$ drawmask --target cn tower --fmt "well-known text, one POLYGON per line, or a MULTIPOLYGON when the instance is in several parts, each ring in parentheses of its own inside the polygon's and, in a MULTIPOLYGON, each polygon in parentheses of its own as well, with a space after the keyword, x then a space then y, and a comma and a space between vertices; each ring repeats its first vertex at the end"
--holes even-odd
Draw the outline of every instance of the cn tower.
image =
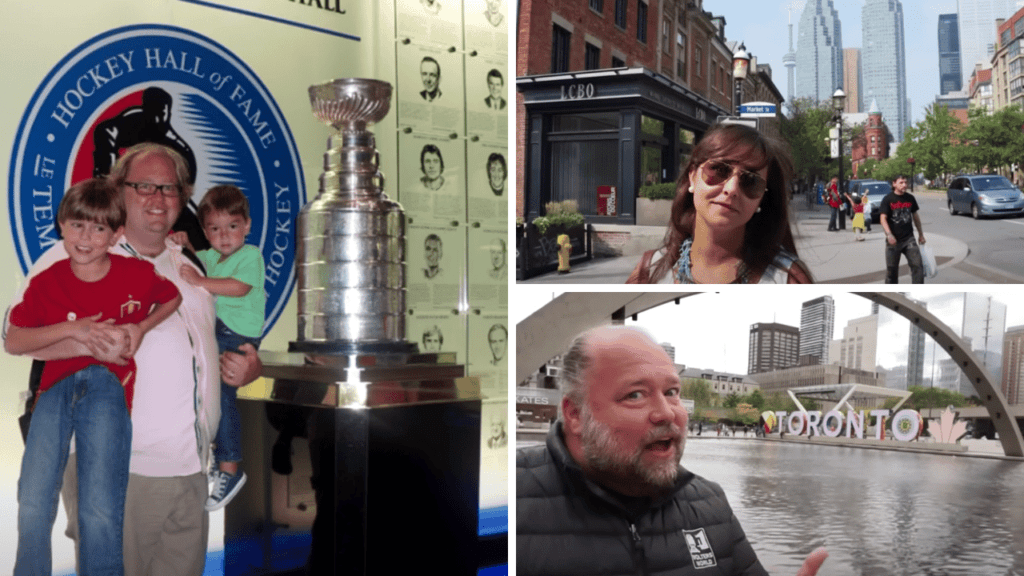
POLYGON ((789 51, 783 57, 783 61, 784 65, 787 69, 788 79, 788 84, 787 101, 792 105, 794 98, 794 83, 796 60, 796 55, 793 46, 793 36, 792 13, 794 6, 798 2, 791 2, 788 9, 789 19, 789 51))

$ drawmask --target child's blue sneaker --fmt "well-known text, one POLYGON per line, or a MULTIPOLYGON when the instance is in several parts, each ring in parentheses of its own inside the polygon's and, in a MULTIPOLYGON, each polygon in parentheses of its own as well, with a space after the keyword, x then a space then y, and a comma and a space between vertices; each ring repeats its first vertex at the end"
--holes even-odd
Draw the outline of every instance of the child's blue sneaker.
POLYGON ((210 496, 206 502, 205 507, 206 511, 214 511, 224 507, 236 496, 245 483, 247 478, 245 472, 240 472, 234 475, 226 473, 222 471, 217 470, 210 496))

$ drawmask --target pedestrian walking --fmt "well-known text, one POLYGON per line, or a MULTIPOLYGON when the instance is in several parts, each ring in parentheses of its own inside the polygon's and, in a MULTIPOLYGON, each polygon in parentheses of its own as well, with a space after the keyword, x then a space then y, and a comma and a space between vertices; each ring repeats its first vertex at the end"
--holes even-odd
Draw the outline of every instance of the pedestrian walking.
POLYGON ((838 192, 838 178, 834 177, 830 182, 826 188, 826 200, 831 209, 831 214, 828 227, 828 231, 837 231, 840 229, 839 222, 841 215, 840 211, 842 206, 841 198, 838 192))
POLYGON ((886 266, 887 270, 886 283, 894 284, 898 282, 900 256, 905 254, 911 272, 912 282, 916 284, 924 284, 924 269, 918 244, 925 244, 926 240, 918 211, 919 207, 915 197, 907 191, 907 178, 901 175, 896 177, 892 183, 893 191, 882 199, 880 220, 886 235, 886 266), (920 236, 915 240, 913 232, 915 225, 920 236))

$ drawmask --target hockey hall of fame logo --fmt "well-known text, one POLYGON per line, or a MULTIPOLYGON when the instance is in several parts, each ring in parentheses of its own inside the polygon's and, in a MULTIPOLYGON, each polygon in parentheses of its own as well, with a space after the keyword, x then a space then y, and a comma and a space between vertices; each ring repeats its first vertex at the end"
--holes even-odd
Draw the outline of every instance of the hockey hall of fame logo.
POLYGON ((294 224, 306 198, 297 149, 289 129, 272 96, 246 64, 221 45, 192 31, 172 26, 147 24, 114 29, 96 36, 70 52, 51 70, 34 94, 19 125, 9 169, 9 210, 14 244, 23 272, 59 238, 54 219, 64 191, 74 182, 108 173, 121 152, 138 142, 156 142, 173 148, 187 159, 195 185, 190 209, 194 210, 206 191, 217 184, 234 184, 244 191, 249 201, 252 226, 246 242, 260 247, 265 262, 266 318, 264 333, 277 321, 294 286, 295 235, 294 224))

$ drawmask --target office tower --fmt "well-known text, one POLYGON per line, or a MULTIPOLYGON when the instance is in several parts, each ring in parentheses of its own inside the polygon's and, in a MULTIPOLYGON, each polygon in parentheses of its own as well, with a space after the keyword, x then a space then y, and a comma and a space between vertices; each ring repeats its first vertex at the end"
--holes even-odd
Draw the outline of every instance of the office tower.
POLYGON ((803 303, 801 311, 800 340, 799 355, 802 363, 827 364, 829 345, 833 336, 835 311, 834 302, 831 296, 825 296, 803 303))
POLYGON ((874 314, 851 320, 843 330, 843 338, 833 341, 829 355, 828 364, 838 364, 843 367, 868 371, 874 371, 878 328, 878 316, 874 314))
POLYGON ((751 326, 749 336, 748 361, 748 374, 769 372, 797 365, 799 358, 799 350, 801 337, 800 332, 796 327, 775 323, 759 323, 751 326))
MULTIPOLYGON (((974 387, 944 350, 907 320, 884 307, 879 314, 877 354, 877 365, 887 372, 886 386, 903 390, 912 385, 946 388, 970 396, 977 394, 974 387)), ((922 298, 922 302, 932 314, 954 331, 990 373, 996 382, 1000 382, 1003 368, 1003 347, 1006 316, 1006 306, 987 295, 975 293, 951 293, 922 298)))
POLYGON ((883 116, 896 142, 901 142, 910 117, 906 89, 906 75, 903 8, 900 0, 866 0, 862 10, 862 79, 862 101, 869 102, 876 98, 883 116))
POLYGON ((672 344, 667 342, 660 343, 660 345, 665 351, 668 356, 673 363, 675 363, 675 348, 672 344))
POLYGON ((845 48, 843 52, 843 89, 846 95, 846 99, 844 112, 849 113, 858 113, 862 111, 864 107, 860 97, 862 93, 861 88, 862 81, 861 76, 861 52, 859 48, 845 48))
POLYGON ((1021 393, 1024 388, 1024 326, 1016 326, 1007 330, 1004 337, 1003 346, 1003 363, 1001 383, 1001 390, 1006 399, 1008 404, 1018 404, 1021 400, 1021 393))
POLYGON ((940 94, 945 95, 951 92, 956 92, 961 90, 964 84, 961 70, 958 19, 957 14, 941 14, 938 19, 938 41, 940 84, 940 94))
POLYGON ((988 67, 997 41, 996 28, 996 20, 1000 18, 1009 18, 1018 9, 1016 0, 957 0, 961 62, 961 67, 964 74, 963 81, 964 85, 968 84, 970 73, 978 62, 983 63, 983 67, 988 67))
POLYGON ((796 53, 796 97, 808 97, 820 102, 830 102, 833 92, 842 86, 843 60, 841 32, 840 22, 832 0, 807 0, 805 7, 800 20, 798 35, 798 49, 796 53))

